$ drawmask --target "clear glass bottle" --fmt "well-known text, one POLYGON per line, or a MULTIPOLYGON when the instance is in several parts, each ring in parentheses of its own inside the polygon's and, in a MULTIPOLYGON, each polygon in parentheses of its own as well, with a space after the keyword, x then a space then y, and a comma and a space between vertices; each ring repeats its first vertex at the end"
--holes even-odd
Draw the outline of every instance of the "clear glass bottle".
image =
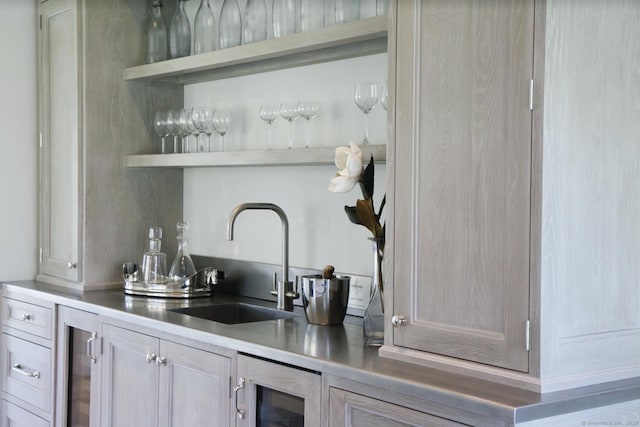
POLYGON ((274 0, 272 7, 272 16, 273 34, 274 38, 282 37, 296 32, 296 17, 297 13, 296 8, 296 0, 274 0))
POLYGON ((167 34, 166 29, 162 15, 162 4, 160 0, 154 0, 152 4, 152 9, 146 32, 146 63, 153 63, 162 61, 167 59, 167 34))
POLYGON ((195 17, 194 24, 194 54, 198 54, 207 52, 214 51, 215 47, 215 21, 213 13, 208 0, 201 0, 200 5, 195 17))
POLYGON ((149 238, 149 250, 143 254, 142 269, 143 281, 147 284, 158 284, 166 282, 166 254, 161 252, 162 227, 150 227, 148 236, 149 238))
POLYGON ((174 281, 184 281, 188 279, 196 273, 195 267, 188 250, 188 239, 187 234, 189 227, 189 223, 185 221, 177 222, 177 234, 178 248, 176 256, 170 267, 169 274, 169 278, 174 281))
POLYGON ((220 49, 237 46, 241 44, 242 30, 241 13, 236 0, 224 0, 224 2, 221 10, 220 23, 220 49))
POLYGON ((303 32, 323 28, 325 24, 325 0, 301 0, 300 21, 300 30, 303 32))
POLYGON ((353 21, 360 19, 360 0, 334 0, 334 7, 335 23, 338 24, 353 21))
POLYGON ((263 40, 265 40, 267 36, 267 8, 264 0, 248 0, 245 7, 244 24, 244 43, 251 43, 263 40))
POLYGON ((384 311, 383 288, 382 269, 383 251, 382 247, 383 243, 383 238, 370 238, 373 244, 373 271, 371 295, 370 300, 363 316, 363 333, 365 344, 372 346, 381 346, 384 342, 384 311))
POLYGON ((389 2, 389 0, 376 0, 376 15, 379 16, 383 16, 388 14, 389 2))
POLYGON ((176 58, 190 55, 191 51, 191 29, 189 20, 184 8, 184 0, 180 0, 178 3, 170 24, 169 35, 169 50, 170 58, 176 58))

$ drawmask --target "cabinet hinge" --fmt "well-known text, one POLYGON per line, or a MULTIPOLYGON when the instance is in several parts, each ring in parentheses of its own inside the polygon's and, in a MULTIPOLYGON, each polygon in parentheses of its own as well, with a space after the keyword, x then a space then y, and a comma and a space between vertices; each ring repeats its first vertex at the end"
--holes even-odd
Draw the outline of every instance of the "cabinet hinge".
POLYGON ((42 265, 43 261, 43 249, 41 246, 39 249, 39 261, 42 265))
POLYGON ((525 324, 525 347, 526 351, 530 351, 530 322, 528 319, 525 324))
POLYGON ((530 79, 529 90, 529 107, 530 111, 533 111, 534 107, 533 103, 534 93, 534 80, 532 79, 530 79))

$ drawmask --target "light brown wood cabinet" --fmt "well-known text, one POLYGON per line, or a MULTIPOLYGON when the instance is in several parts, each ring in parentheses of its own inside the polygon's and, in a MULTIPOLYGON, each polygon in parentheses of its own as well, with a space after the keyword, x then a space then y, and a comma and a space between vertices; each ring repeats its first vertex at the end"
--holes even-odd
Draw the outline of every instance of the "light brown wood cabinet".
POLYGON ((393 296, 387 315, 387 344, 481 363, 524 372, 528 371, 527 327, 529 315, 530 197, 532 113, 530 106, 530 85, 533 75, 534 1, 453 1, 416 0, 398 2, 394 25, 395 56, 390 60, 395 87, 394 142, 389 149, 393 159, 392 188, 392 243, 385 266, 392 270, 393 296), (392 316, 407 323, 392 327, 392 316))
POLYGON ((159 88, 153 84, 125 85, 122 80, 123 70, 143 59, 143 36, 141 23, 145 15, 146 2, 65 0, 49 0, 40 4, 39 57, 39 127, 40 136, 39 231, 40 250, 39 280, 80 288, 99 287, 121 281, 121 266, 124 261, 137 261, 144 248, 148 226, 162 226, 165 230, 166 250, 170 252, 175 248, 175 223, 182 219, 182 170, 126 170, 122 163, 127 154, 151 151, 152 118, 155 110, 182 104, 182 87, 159 88))

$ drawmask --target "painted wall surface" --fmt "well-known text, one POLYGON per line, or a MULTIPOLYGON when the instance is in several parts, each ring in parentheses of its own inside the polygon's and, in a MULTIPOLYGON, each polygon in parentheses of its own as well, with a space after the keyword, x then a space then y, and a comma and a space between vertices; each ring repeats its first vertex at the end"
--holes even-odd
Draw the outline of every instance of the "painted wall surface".
POLYGON ((0 71, 0 280, 34 279, 37 267, 37 82, 36 76, 37 58, 37 9, 35 0, 22 1, 8 0, 0 0, 0 25, 3 41, 0 45, 0 56, 3 64, 0 71))

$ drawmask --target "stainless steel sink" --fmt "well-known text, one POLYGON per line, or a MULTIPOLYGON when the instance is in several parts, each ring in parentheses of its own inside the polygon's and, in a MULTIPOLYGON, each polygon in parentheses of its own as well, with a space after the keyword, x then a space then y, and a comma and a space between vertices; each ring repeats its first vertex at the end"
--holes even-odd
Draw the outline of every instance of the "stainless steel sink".
POLYGON ((238 324, 271 320, 296 318, 296 315, 290 312, 279 310, 243 303, 227 303, 221 304, 173 309, 168 310, 170 311, 226 324, 238 324))

